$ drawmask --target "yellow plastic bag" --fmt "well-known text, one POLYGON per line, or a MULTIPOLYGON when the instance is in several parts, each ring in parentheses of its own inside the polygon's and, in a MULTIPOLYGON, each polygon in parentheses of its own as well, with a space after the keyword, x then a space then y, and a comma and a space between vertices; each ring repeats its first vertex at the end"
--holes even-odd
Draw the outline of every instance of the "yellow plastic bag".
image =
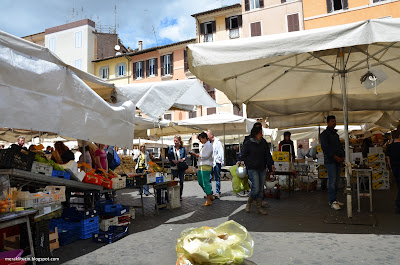
POLYGON ((236 171, 238 167, 238 165, 233 165, 235 166, 231 166, 230 169, 229 169, 232 176, 232 187, 235 194, 240 193, 238 192, 250 190, 250 188, 248 183, 248 179, 247 175, 245 178, 239 178, 237 175, 236 171))
POLYGON ((184 230, 181 234, 181 236, 177 241, 176 252, 177 250, 177 265, 220 264, 242 264, 245 258, 251 257, 253 253, 254 242, 251 236, 245 227, 232 220, 223 223, 217 227, 213 228, 208 227, 192 228, 184 230))

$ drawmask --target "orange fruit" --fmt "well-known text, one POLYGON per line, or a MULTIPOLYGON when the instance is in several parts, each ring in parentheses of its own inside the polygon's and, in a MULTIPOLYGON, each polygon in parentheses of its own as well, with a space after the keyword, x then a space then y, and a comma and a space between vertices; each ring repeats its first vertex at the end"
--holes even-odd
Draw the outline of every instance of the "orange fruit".
POLYGON ((2 213, 5 213, 7 211, 5 210, 7 209, 4 208, 0 209, 1 214, 2 213))

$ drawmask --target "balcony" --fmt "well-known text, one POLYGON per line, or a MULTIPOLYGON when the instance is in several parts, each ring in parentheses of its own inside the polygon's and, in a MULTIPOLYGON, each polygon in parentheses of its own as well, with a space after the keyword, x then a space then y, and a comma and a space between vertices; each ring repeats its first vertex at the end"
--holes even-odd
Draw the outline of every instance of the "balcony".
POLYGON ((230 39, 232 39, 239 38, 240 36, 239 32, 239 28, 235 28, 237 29, 230 29, 229 35, 230 39))
POLYGON ((205 34, 204 37, 204 42, 213 42, 213 34, 205 34))

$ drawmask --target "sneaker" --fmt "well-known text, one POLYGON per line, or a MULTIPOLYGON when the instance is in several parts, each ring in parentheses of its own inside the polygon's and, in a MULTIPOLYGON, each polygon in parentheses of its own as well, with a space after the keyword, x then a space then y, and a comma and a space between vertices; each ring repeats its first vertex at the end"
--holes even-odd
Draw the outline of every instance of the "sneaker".
POLYGON ((339 205, 340 206, 344 206, 345 204, 341 202, 337 201, 336 201, 339 205))
POLYGON ((337 201, 334 201, 331 206, 332 209, 336 210, 340 210, 341 208, 337 201))
POLYGON ((220 199, 221 195, 219 194, 214 194, 214 198, 216 199, 220 199))

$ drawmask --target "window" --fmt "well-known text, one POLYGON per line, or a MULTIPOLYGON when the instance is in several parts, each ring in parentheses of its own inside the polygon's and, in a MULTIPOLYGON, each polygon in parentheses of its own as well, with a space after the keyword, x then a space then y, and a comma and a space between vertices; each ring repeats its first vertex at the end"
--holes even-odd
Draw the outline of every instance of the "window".
POLYGON ((75 68, 82 70, 82 59, 78 59, 74 61, 74 64, 75 68))
POLYGON ((203 35, 204 41, 205 42, 212 42, 213 40, 213 33, 217 32, 216 31, 216 23, 215 21, 211 21, 209 22, 201 23, 200 26, 200 34, 203 35))
POLYGON ((216 107, 212 107, 214 108, 207 108, 207 115, 217 114, 216 113, 216 107))
POLYGON ((233 105, 233 114, 239 116, 243 116, 243 108, 241 109, 239 109, 239 107, 235 105, 233 105))
POLYGON ((136 74, 136 76, 134 76, 134 78, 139 79, 144 77, 144 64, 143 66, 144 62, 143 61, 139 61, 139 62, 134 63, 134 70, 136 74))
POLYGON ((229 30, 229 35, 231 39, 240 37, 239 33, 239 29, 242 25, 242 17, 240 14, 239 16, 235 16, 229 17, 225 19, 226 27, 227 30, 229 30))
POLYGON ((215 93, 215 88, 212 87, 205 83, 203 83, 203 86, 204 88, 213 100, 216 100, 215 93))
POLYGON ((299 14, 297 13, 295 14, 287 15, 287 18, 288 32, 298 31, 300 30, 299 21, 299 14))
POLYGON ((382 2, 383 1, 387 1, 385 0, 373 0, 373 3, 382 2))
POLYGON ((55 52, 56 46, 56 40, 53 36, 53 38, 50 38, 49 43, 49 50, 53 52, 55 52))
POLYGON ((105 67, 101 67, 99 71, 99 77, 103 79, 108 79, 109 77, 109 67, 107 66, 103 66, 105 67))
POLYGON ((330 13, 334 11, 348 9, 348 0, 327 0, 327 12, 330 13))
POLYGON ((264 0, 245 0, 245 11, 247 11, 258 8, 263 8, 264 6, 264 0))
POLYGON ((251 37, 259 36, 263 35, 261 33, 261 22, 255 22, 250 24, 251 32, 251 37))
POLYGON ((189 118, 196 118, 197 116, 197 111, 190 111, 189 114, 189 118))
POLYGON ((172 118, 172 114, 164 114, 164 119, 166 120, 170 120, 171 122, 172 118))
POLYGON ((120 63, 116 65, 115 72, 115 76, 117 77, 126 75, 126 63, 120 63))
POLYGON ((161 61, 162 69, 161 67, 162 75, 162 76, 171 75, 173 74, 173 54, 169 54, 161 56, 161 61))
POLYGON ((157 76, 157 72, 158 68, 157 63, 157 58, 155 58, 147 60, 147 70, 146 74, 147 78, 149 76, 153 77, 151 76, 157 76))
POLYGON ((82 46, 82 31, 78 31, 80 32, 75 32, 75 48, 81 48, 82 46))
POLYGON ((184 53, 184 70, 185 72, 189 71, 188 66, 187 56, 187 52, 185 48, 184 53))

